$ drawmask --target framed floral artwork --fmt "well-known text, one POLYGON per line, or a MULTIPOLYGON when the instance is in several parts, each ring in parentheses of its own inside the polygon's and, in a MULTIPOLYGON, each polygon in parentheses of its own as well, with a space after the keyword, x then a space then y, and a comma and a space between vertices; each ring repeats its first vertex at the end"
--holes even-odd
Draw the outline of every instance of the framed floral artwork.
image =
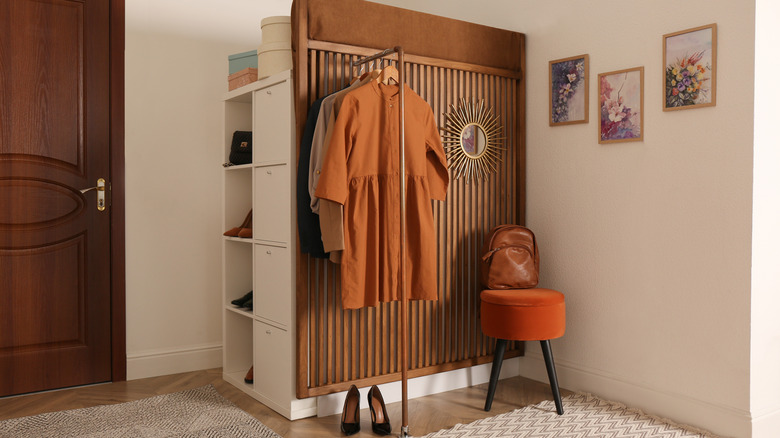
POLYGON ((669 34, 663 35, 664 85, 664 97, 663 110, 667 111, 712 106, 716 105, 716 71, 717 27, 716 23, 669 34))
POLYGON ((616 142, 639 141, 643 140, 643 118, 644 66, 628 69, 598 74, 599 82, 598 88, 600 113, 599 132, 599 143, 611 143, 616 142))
POLYGON ((589 92, 588 71, 589 56, 587 54, 556 60, 549 62, 550 90, 550 113, 549 122, 550 126, 583 123, 588 123, 588 104, 589 92))

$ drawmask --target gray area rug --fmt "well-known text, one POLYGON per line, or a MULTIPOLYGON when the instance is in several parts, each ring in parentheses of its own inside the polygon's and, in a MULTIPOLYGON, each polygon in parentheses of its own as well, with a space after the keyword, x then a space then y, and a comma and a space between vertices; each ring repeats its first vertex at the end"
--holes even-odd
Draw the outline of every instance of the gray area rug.
POLYGON ((281 438, 280 436, 247 413, 238 408, 219 394, 212 385, 171 394, 162 395, 126 403, 50 413, 8 420, 0 422, 0 437, 5 438, 77 437, 104 438, 120 437, 124 438, 149 437, 190 437, 281 438))
POLYGON ((667 420, 646 415, 637 410, 629 409, 622 405, 605 401, 587 394, 577 394, 563 398, 564 416, 557 415, 553 401, 547 401, 510 412, 487 418, 468 424, 459 424, 452 428, 427 435, 423 438, 461 438, 470 437, 493 438, 520 438, 524 437, 543 438, 547 437, 566 438, 618 438, 691 438, 716 437, 708 432, 674 424, 667 420))

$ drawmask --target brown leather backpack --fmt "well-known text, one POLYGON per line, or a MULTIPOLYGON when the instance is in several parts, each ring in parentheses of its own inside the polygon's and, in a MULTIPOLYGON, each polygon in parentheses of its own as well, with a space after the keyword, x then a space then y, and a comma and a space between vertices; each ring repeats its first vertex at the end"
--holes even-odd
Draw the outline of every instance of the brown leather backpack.
POLYGON ((489 289, 502 289, 533 288, 538 284, 539 272, 539 255, 535 237, 531 229, 518 225, 499 225, 492 230, 487 237, 482 249, 483 255, 480 269, 481 283, 489 289))

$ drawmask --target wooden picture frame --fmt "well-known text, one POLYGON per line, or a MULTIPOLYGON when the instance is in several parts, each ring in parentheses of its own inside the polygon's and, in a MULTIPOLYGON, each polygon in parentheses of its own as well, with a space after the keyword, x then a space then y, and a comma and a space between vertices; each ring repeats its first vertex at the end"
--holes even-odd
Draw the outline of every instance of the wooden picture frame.
POLYGON ((643 120, 644 112, 644 67, 637 67, 598 74, 599 82, 598 88, 599 102, 599 144, 621 142, 642 141, 644 134, 644 124, 643 120))
POLYGON ((707 25, 663 35, 663 61, 664 65, 663 80, 664 87, 663 110, 669 111, 698 108, 716 105, 716 73, 717 51, 717 23, 707 25))
POLYGON ((549 61, 549 126, 555 126, 584 123, 588 123, 589 99, 589 55, 585 54, 556 60, 549 61))

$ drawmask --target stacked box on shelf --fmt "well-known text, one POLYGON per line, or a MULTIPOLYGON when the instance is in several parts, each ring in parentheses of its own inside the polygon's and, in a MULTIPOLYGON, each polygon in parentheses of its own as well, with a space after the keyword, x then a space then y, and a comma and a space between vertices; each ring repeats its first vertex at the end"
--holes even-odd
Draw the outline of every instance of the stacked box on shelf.
POLYGON ((258 53, 254 50, 231 55, 228 57, 229 65, 228 87, 230 91, 249 84, 258 80, 258 53))
POLYGON ((264 78, 279 72, 292 68, 291 31, 291 21, 289 16, 276 16, 272 17, 267 17, 261 20, 262 38, 262 43, 257 50, 258 56, 258 78, 264 78))

